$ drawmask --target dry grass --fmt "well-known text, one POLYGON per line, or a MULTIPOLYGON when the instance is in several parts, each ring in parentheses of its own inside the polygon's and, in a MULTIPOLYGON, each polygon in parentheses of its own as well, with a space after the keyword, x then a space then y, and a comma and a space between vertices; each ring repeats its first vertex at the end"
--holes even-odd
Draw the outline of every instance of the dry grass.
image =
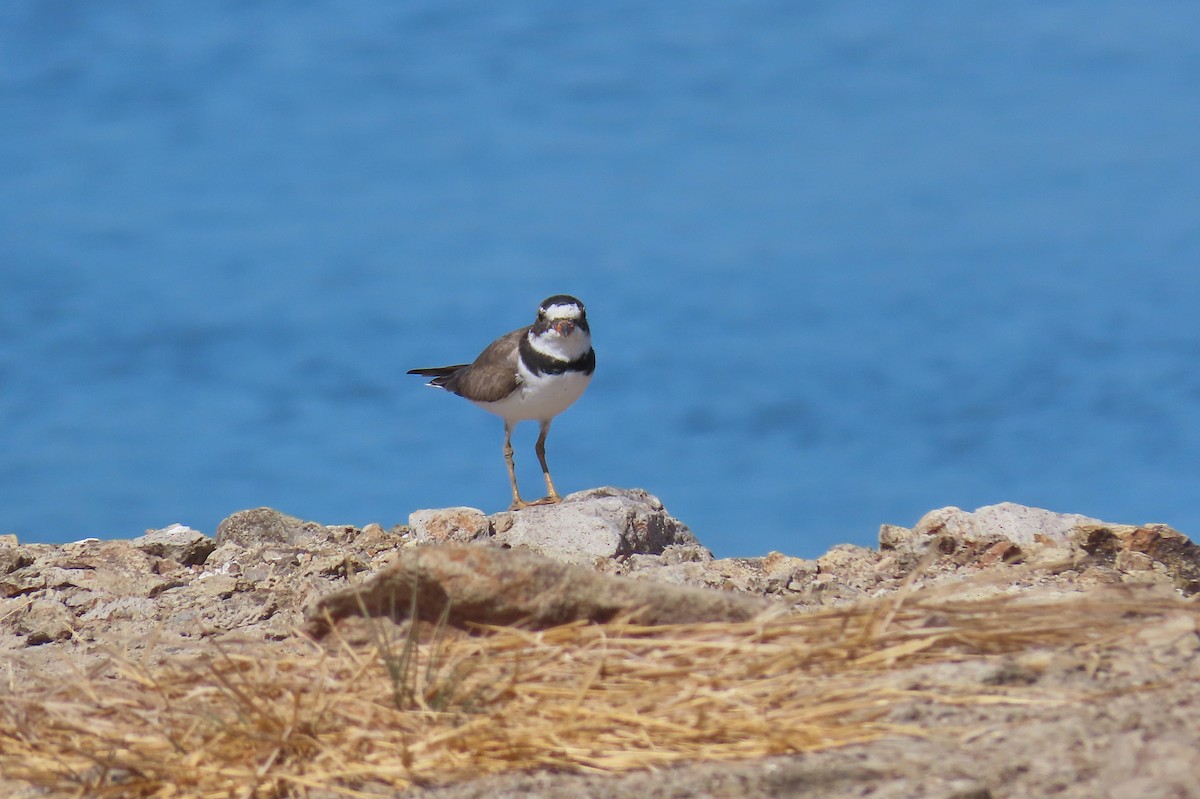
POLYGON ((1054 701, 1014 687, 909 692, 894 675, 909 666, 1047 647, 1090 649, 1130 634, 1150 617, 1197 610, 1193 603, 1112 591, 1086 598, 956 600, 925 589, 835 611, 777 616, 750 623, 642 627, 631 624, 571 625, 539 632, 505 628, 442 636, 426 628, 421 641, 388 622, 375 621, 366 642, 330 641, 303 651, 264 642, 247 649, 211 648, 201 657, 174 658, 151 668, 116 659, 116 674, 28 685, 0 697, 0 774, 64 795, 95 797, 208 797, 363 796, 413 785, 450 782, 516 770, 626 771, 698 760, 730 760, 838 746, 885 736, 924 733, 887 721, 888 713, 911 701, 966 703, 1054 701))

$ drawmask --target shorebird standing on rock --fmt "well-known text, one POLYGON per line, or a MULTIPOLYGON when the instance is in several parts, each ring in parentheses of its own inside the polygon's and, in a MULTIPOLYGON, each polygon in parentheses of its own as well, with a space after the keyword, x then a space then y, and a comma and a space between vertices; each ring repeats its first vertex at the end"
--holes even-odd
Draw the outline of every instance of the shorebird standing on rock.
POLYGON ((562 500, 554 486, 545 456, 545 442, 552 420, 580 397, 590 382, 595 368, 595 357, 584 306, 578 299, 567 295, 554 295, 540 303, 536 322, 530 326, 515 330, 495 340, 470 364, 414 369, 407 373, 434 378, 429 385, 446 389, 503 418, 505 425, 504 453, 513 496, 511 511, 531 505, 556 503, 562 500), (533 419, 540 423, 540 433, 535 448, 548 490, 548 496, 533 502, 524 502, 519 493, 515 474, 511 435, 516 422, 533 419))

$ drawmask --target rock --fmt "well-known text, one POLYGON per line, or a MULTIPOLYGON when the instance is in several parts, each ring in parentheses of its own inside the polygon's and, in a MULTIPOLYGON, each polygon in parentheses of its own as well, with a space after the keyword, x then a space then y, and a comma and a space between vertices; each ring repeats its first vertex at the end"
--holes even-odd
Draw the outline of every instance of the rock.
MULTIPOLYGON (((604 570, 641 579, 768 597, 794 594, 816 574, 817 567, 815 562, 773 552, 764 557, 713 559, 692 558, 683 560, 668 557, 669 551, 662 556, 635 555, 622 562, 616 561, 604 570)), ((689 548, 681 548, 685 553, 689 548)))
MULTIPOLYGON (((348 526, 326 526, 300 521, 266 508, 235 514, 226 524, 225 542, 217 549, 215 540, 180 525, 154 531, 132 541, 91 539, 63 545, 0 546, 0 652, 19 647, 33 659, 49 647, 27 648, 27 642, 69 641, 76 649, 92 641, 107 641, 120 646, 146 640, 157 640, 156 646, 175 646, 181 641, 236 633, 251 638, 287 638, 303 619, 303 610, 321 596, 345 585, 347 573, 378 569, 392 560, 404 528, 385 531, 378 523, 363 530, 348 526), (39 603, 31 617, 26 611, 31 601, 39 603), (64 612, 50 615, 53 606, 64 612)), ((69 659, 24 660, 14 673, 64 670, 69 659)))
POLYGON ((453 507, 451 508, 419 510, 409 515, 409 522, 414 540, 421 543, 464 543, 485 538, 492 534, 492 525, 487 516, 480 510, 468 507, 453 507))
POLYGON ((1001 562, 1012 563, 1020 562, 1023 557, 1023 552, 1019 546, 1011 541, 999 541, 983 552, 977 560, 978 565, 986 566, 1001 562))
POLYGON ((54 565, 45 564, 41 569, 47 587, 63 590, 77 588, 112 596, 153 596, 175 582, 157 573, 153 558, 124 540, 103 541, 94 540, 63 545, 62 556, 54 565))
POLYGON ((1155 565, 1161 566, 1161 570, 1186 597, 1200 592, 1200 545, 1191 542, 1189 538, 1165 525, 1151 524, 1141 526, 1098 523, 1093 525, 1084 525, 1077 529, 1072 539, 1072 544, 1087 554, 1095 564, 1110 565, 1124 573, 1147 571, 1146 561, 1134 555, 1141 555, 1150 559, 1150 568, 1155 570, 1155 565))
POLYGON ((981 507, 971 514, 955 507, 947 507, 928 513, 918 522, 913 531, 915 536, 945 536, 971 543, 987 541, 989 545, 1000 537, 1023 547, 1039 544, 1051 544, 1067 542, 1074 530, 1083 526, 1102 524, 1098 520, 1075 514, 1065 514, 1007 502, 981 507))
MULTIPOLYGON (((927 513, 912 530, 884 524, 879 532, 880 550, 888 554, 875 567, 896 579, 920 568, 923 580, 952 578, 959 569, 999 568, 1019 564, 1028 567, 1028 574, 1061 575, 1077 588, 1115 582, 1170 583, 1187 597, 1200 591, 1200 546, 1166 525, 1114 525, 1076 514, 1063 514, 1006 502, 967 512, 951 506, 927 513)), ((853 584, 860 579, 865 563, 856 568, 834 567, 839 583, 853 584)))
POLYGON ((155 620, 160 605, 151 598, 123 596, 105 601, 92 601, 87 604, 91 605, 80 617, 80 622, 100 622, 108 624, 118 620, 147 621, 155 620))
POLYGON ((407 617, 414 596, 420 619, 436 622, 444 612, 453 626, 522 624, 536 629, 580 620, 603 622, 628 612, 637 623, 651 625, 708 621, 745 621, 769 609, 769 604, 742 595, 674 586, 605 575, 583 567, 562 563, 528 551, 464 545, 436 545, 408 550, 399 560, 360 584, 323 597, 307 614, 306 631, 316 637, 324 636, 339 619, 368 613, 400 620, 407 617))
POLYGON ((523 547, 567 563, 590 564, 599 559, 629 556, 635 554, 661 555, 670 547, 691 547, 702 550, 710 560, 712 554, 705 550, 684 524, 667 514, 660 500, 647 492, 637 489, 601 488, 570 494, 559 504, 528 507, 516 512, 505 512, 491 517, 496 542, 510 546, 523 547))
POLYGON ((291 546, 299 545, 313 538, 322 538, 325 534, 325 526, 290 516, 272 508, 261 507, 256 509, 240 511, 228 517, 218 525, 215 544, 231 543, 247 548, 258 545, 281 544, 291 546))
POLYGON ((33 563, 35 559, 34 554, 25 548, 17 546, 1 546, 0 551, 0 575, 6 575, 33 563))
POLYGON ((1200 767, 1195 756, 1195 736, 1178 733, 1153 737, 1145 731, 1138 730, 1117 735, 1108 741, 1099 761, 1099 776, 1106 789, 1106 795, 1115 799, 1170 799, 1195 795, 1195 788, 1200 777, 1200 767))
POLYGON ((19 615, 15 627, 16 634, 25 637, 26 646, 35 646, 68 639, 73 636, 73 617, 61 603, 47 600, 37 600, 30 603, 23 613, 19 615))
POLYGON ((6 573, 0 573, 0 597, 5 598, 16 597, 34 592, 46 586, 43 575, 36 568, 27 568, 33 565, 28 563, 23 566, 17 567, 6 573))
POLYGON ((168 559, 184 565, 201 565, 216 547, 216 541, 199 532, 180 524, 175 524, 166 528, 149 532, 145 535, 130 541, 131 545, 150 555, 168 559))
MULTIPOLYGON (((716 560, 646 492, 604 489, 570 496, 563 504, 486 517, 479 510, 458 508, 413 514, 413 529, 316 525, 269 509, 245 510, 222 522, 221 543, 178 525, 130 541, 85 541, 59 546, 0 541, 0 653, 8 686, 21 700, 0 703, 16 736, 82 675, 104 701, 128 697, 104 695, 116 670, 147 676, 146 688, 213 653, 211 640, 246 663, 271 663, 271 680, 288 655, 312 647, 294 634, 299 626, 318 636, 344 620, 340 634, 352 642, 360 600, 375 614, 403 618, 415 593, 420 618, 432 621, 448 607, 451 622, 472 631, 475 624, 553 625, 572 620, 602 621, 630 612, 645 624, 752 619, 763 610, 841 608, 832 615, 853 618, 853 603, 866 599, 880 610, 876 632, 846 628, 848 663, 868 653, 873 641, 903 649, 910 635, 943 627, 978 598, 983 615, 1001 593, 1021 594, 1012 609, 1062 602, 1037 625, 1014 624, 1015 637, 994 650, 987 625, 934 645, 953 648, 950 660, 879 669, 878 678, 912 699, 893 711, 860 707, 866 724, 900 722, 913 732, 828 750, 815 749, 773 761, 699 762, 686 760, 600 782, 600 775, 521 772, 507 794, 491 776, 470 784, 414 789, 412 795, 445 797, 741 795, 859 797, 931 796, 976 799, 998 796, 1189 796, 1197 781, 1200 626, 1194 606, 1178 596, 1200 591, 1200 547, 1165 525, 1119 525, 1005 503, 969 513, 952 507, 926 515, 915 529, 882 525, 878 550, 839 545, 814 561, 781 554, 716 560), (1077 596, 1135 625, 1119 636, 1089 631, 1092 618, 1069 610, 1077 596), (1025 630, 1079 629, 1073 645, 1022 643, 1025 630), (921 620, 925 602, 950 604, 921 620)), ((804 649, 780 654, 772 694, 784 702, 807 701, 814 680, 801 676, 798 694, 782 691, 791 669, 809 655, 804 649)), ((26 789, 0 768, 0 796, 26 789)), ((622 641, 605 638, 605 652, 621 657, 622 641)), ((152 722, 159 706, 152 696, 144 718, 152 722)), ((88 772, 71 772, 64 779, 94 781, 88 772)), ((607 653, 594 680, 602 684, 609 662, 607 653)), ((574 682, 561 686, 572 695, 589 687, 574 682)), ((488 722, 521 725, 516 714, 488 722)), ((737 752, 709 749, 718 758, 737 752)))
POLYGON ((890 524, 882 524, 878 534, 878 542, 880 549, 885 550, 896 548, 911 541, 914 535, 914 531, 912 529, 890 524))
POLYGON ((817 559, 818 572, 843 572, 855 569, 862 569, 866 571, 867 567, 878 559, 876 553, 863 547, 849 544, 839 544, 831 548, 828 552, 817 559))

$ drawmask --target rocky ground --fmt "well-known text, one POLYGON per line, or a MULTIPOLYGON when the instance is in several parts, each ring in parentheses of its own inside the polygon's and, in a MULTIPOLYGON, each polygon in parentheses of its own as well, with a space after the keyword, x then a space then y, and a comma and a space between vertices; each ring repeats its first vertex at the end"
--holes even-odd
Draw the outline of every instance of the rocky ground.
MULTIPOLYGON (((599 489, 570 496, 564 504, 489 515, 467 508, 417 511, 405 527, 321 526, 265 508, 234 513, 211 537, 179 525, 125 541, 87 540, 57 547, 0 539, 0 646, 4 692, 11 697, 48 679, 104 678, 116 658, 149 668, 218 644, 277 658, 324 638, 363 614, 405 616, 411 597, 420 617, 467 631, 486 625, 547 629, 577 621, 606 622, 630 613, 639 625, 737 623, 778 614, 878 607, 896 597, 891 613, 910 597, 932 597, 915 625, 937 629, 941 610, 992 597, 1037 602, 1037 625, 1059 613, 1065 629, 1023 642, 1008 629, 1003 645, 977 641, 927 662, 899 656, 886 677, 896 698, 880 711, 877 722, 907 732, 776 756, 717 762, 713 758, 621 773, 527 771, 410 790, 407 795, 435 797, 879 797, 1167 797, 1200 795, 1200 638, 1193 595, 1200 591, 1200 547, 1164 525, 1121 525, 1004 503, 968 512, 950 507, 930 512, 913 529, 883 525, 877 549, 840 545, 813 561, 773 552, 757 558, 714 559, 685 525, 670 516, 656 498, 640 490, 599 489)), ((0 795, 54 795, 60 789, 0 774, 0 795)), ((291 787, 295 795, 338 796, 291 787)))

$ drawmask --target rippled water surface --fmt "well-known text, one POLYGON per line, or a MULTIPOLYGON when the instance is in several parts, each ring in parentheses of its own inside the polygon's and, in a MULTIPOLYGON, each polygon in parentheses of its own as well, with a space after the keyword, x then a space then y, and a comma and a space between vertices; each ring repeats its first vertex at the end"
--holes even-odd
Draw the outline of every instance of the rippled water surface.
MULTIPOLYGON (((403 522, 416 507, 473 505, 496 511, 508 502, 499 420, 402 374, 407 368, 468 360, 496 335, 529 322, 544 296, 567 291, 587 301, 600 363, 589 393, 555 423, 548 449, 560 490, 611 484, 651 489, 719 555, 816 554, 835 542, 871 543, 880 522, 910 524, 931 507, 1014 501, 1127 522, 1161 521, 1200 535, 1200 327, 1199 5, 1023 1, 993 8, 952 2, 537 3, 97 3, 27 1, 0 7, 0 529, 32 541, 133 535, 178 521, 211 533, 225 514, 263 504, 328 523, 403 522)), ((532 495, 539 482, 531 426, 518 433, 519 472, 532 495)))

